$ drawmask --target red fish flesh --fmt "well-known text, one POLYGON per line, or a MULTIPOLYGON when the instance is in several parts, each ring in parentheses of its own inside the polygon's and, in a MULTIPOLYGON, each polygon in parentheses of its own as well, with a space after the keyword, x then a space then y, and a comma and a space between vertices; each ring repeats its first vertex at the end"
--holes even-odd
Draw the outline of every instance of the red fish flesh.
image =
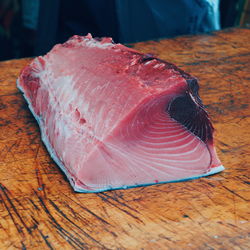
POLYGON ((195 178, 212 174, 222 171, 223 167, 216 154, 213 144, 213 128, 199 96, 197 80, 174 65, 147 54, 143 54, 119 44, 114 44, 111 38, 93 38, 90 34, 84 37, 74 36, 63 44, 58 44, 45 56, 35 58, 31 63, 23 69, 18 79, 18 85, 28 103, 29 107, 40 126, 43 141, 52 157, 67 176, 75 191, 84 192, 94 192, 195 178))

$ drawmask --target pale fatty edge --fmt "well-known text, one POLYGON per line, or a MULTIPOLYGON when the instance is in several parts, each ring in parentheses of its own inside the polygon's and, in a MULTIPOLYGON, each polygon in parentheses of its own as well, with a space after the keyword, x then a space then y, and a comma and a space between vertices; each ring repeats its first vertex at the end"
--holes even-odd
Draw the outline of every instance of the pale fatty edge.
POLYGON ((77 191, 75 187, 75 183, 71 175, 64 166, 63 164, 56 155, 52 147, 46 137, 46 134, 43 129, 43 126, 41 126, 41 119, 35 113, 30 102, 26 96, 23 89, 22 88, 19 83, 19 82, 18 78, 16 84, 18 89, 22 92, 24 98, 28 104, 28 106, 30 110, 37 122, 38 123, 41 135, 41 138, 46 147, 46 148, 49 153, 51 157, 64 173, 65 174, 74 190, 77 191))
POLYGON ((154 185, 179 182, 187 181, 199 178, 204 177, 218 173, 224 170, 225 169, 223 165, 218 166, 213 168, 208 172, 204 174, 186 178, 168 181, 155 183, 148 183, 135 185, 127 186, 123 186, 116 188, 108 188, 96 190, 87 190, 77 187, 74 181, 71 176, 71 175, 64 166, 62 162, 59 160, 49 142, 46 137, 46 135, 41 124, 39 116, 36 115, 31 105, 22 88, 19 83, 19 82, 18 78, 16 83, 18 88, 23 94, 24 98, 28 104, 28 107, 38 123, 40 130, 41 134, 41 138, 47 149, 51 157, 64 173, 68 179, 75 192, 84 193, 95 193, 114 190, 128 189, 132 188, 139 187, 154 185))

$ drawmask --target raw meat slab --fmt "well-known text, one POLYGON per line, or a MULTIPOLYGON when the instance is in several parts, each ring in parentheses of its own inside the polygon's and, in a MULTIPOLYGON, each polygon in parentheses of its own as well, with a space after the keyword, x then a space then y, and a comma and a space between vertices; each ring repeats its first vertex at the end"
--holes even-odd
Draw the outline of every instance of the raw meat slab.
POLYGON ((213 143, 213 128, 198 94, 198 84, 196 79, 173 65, 149 55, 145 55, 119 44, 114 44, 110 38, 94 39, 89 35, 85 37, 75 36, 63 44, 58 44, 45 56, 34 59, 31 64, 23 69, 17 83, 41 129, 42 138, 51 156, 67 176, 75 191, 84 192, 94 192, 191 179, 216 173, 224 169, 217 157, 213 143))

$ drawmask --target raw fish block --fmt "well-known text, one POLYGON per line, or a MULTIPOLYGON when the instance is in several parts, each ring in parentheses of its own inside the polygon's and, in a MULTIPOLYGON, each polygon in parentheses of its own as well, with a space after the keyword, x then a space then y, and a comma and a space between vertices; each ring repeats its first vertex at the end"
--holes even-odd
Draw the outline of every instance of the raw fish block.
POLYGON ((222 171, 223 167, 216 154, 213 142, 213 127, 206 111, 198 94, 198 84, 196 79, 178 68, 174 65, 147 54, 143 54, 119 44, 114 44, 111 38, 93 39, 90 34, 84 37, 74 36, 63 44, 58 44, 45 56, 35 58, 31 63, 23 69, 18 79, 18 85, 28 103, 29 107, 39 124, 43 141, 52 157, 68 178, 75 191, 84 192, 98 192, 108 190, 182 180, 204 176, 222 171))

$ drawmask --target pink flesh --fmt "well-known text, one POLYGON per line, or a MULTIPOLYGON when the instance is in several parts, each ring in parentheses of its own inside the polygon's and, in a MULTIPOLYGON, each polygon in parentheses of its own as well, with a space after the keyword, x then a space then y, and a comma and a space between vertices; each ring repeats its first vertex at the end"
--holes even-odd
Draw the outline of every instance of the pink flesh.
POLYGON ((212 168, 220 165, 213 146, 212 140, 204 142, 188 130, 181 124, 171 118, 166 109, 171 101, 188 90, 187 80, 177 70, 165 67, 165 63, 157 60, 141 62, 142 54, 138 53, 119 44, 113 44, 110 39, 95 40, 89 35, 85 37, 75 36, 64 44, 55 46, 52 51, 43 57, 39 57, 23 70, 19 78, 19 86, 22 90, 35 116, 39 121, 45 142, 50 152, 65 172, 74 188, 79 191, 99 191, 162 182, 178 180, 206 174, 212 168))

